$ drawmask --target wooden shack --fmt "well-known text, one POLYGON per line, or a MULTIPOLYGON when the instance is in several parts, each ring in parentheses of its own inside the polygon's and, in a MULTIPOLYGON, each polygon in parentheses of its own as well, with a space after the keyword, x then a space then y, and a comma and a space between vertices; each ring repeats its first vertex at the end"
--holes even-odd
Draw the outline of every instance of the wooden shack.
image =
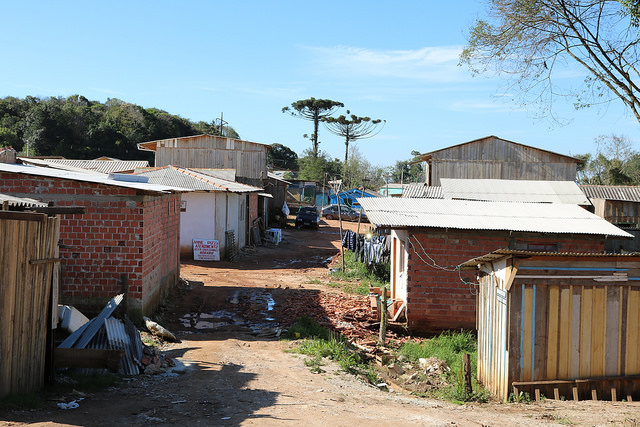
POLYGON ((440 178, 479 179, 541 180, 575 181, 577 165, 582 160, 572 157, 510 141, 494 136, 489 136, 420 155, 419 158, 426 163, 425 170, 426 184, 430 186, 441 186, 440 178))
POLYGON ((236 169, 236 181, 262 188, 264 179, 267 179, 267 154, 271 146, 263 144, 231 138, 211 135, 198 135, 145 142, 137 145, 139 150, 155 152, 155 167, 161 167, 170 165, 193 169, 194 168, 236 169))
POLYGON ((478 343, 478 380, 500 399, 506 401, 511 393, 526 392, 536 397, 579 399, 637 400, 640 395, 640 255, 533 252, 498 250, 463 263, 460 268, 477 270, 479 286, 477 317, 478 343))
POLYGON ((0 397, 13 393, 21 393, 37 391, 44 385, 48 331, 56 325, 51 320, 52 316, 56 316, 57 310, 51 310, 52 305, 57 307, 58 245, 60 222, 59 217, 49 217, 45 214, 29 212, 15 212, 0 209, 0 292, 0 397))

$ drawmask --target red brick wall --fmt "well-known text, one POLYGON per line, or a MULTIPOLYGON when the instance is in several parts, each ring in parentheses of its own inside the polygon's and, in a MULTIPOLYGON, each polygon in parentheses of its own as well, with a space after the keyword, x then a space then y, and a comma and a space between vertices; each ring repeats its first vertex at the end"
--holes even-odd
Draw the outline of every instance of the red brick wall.
POLYGON ((430 232, 409 233, 407 285, 407 317, 409 329, 418 332, 436 332, 449 329, 475 329, 476 294, 477 290, 475 285, 462 282, 461 277, 467 282, 475 283, 475 273, 448 271, 430 266, 434 264, 452 269, 461 263, 501 248, 509 248, 510 244, 525 243, 544 245, 556 244, 560 252, 604 252, 604 239, 586 236, 570 235, 547 236, 520 234, 509 235, 505 232, 443 231, 434 230, 430 232))
POLYGON ((177 204, 179 212, 180 195, 149 195, 137 194, 137 190, 122 187, 53 178, 6 173, 0 173, 0 192, 47 201, 53 201, 56 206, 81 206, 85 208, 85 215, 61 215, 60 244, 61 270, 62 274, 61 303, 74 305, 89 311, 100 310, 110 298, 121 292, 123 274, 128 280, 127 308, 131 316, 137 319, 155 309, 162 288, 167 286, 172 279, 175 284, 180 270, 177 258, 179 214, 172 205, 177 204))

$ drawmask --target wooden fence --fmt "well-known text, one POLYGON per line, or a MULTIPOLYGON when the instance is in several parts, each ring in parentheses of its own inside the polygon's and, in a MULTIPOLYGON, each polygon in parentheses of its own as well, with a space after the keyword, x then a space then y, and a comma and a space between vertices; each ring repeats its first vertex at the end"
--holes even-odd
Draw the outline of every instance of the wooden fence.
POLYGON ((48 217, 44 214, 0 211, 0 397, 10 393, 19 393, 39 390, 44 384, 46 355, 48 331, 51 326, 51 319, 57 317, 57 310, 51 310, 52 306, 57 307, 58 250, 57 246, 60 222, 58 217, 48 217))

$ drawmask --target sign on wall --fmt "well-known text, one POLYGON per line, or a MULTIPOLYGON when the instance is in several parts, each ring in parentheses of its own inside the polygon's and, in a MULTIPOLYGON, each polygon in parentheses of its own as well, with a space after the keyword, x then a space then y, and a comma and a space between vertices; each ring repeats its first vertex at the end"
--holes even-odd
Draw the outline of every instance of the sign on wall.
POLYGON ((193 252, 194 260, 213 261, 220 261, 220 253, 219 242, 218 240, 204 239, 193 239, 193 252))

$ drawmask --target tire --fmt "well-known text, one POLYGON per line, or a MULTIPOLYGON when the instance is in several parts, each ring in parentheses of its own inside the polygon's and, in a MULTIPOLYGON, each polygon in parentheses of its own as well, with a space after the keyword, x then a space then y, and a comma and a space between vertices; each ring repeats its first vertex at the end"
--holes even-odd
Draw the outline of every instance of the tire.
POLYGON ((333 218, 334 220, 333 215, 329 214, 324 217, 328 220, 333 220, 333 218))

